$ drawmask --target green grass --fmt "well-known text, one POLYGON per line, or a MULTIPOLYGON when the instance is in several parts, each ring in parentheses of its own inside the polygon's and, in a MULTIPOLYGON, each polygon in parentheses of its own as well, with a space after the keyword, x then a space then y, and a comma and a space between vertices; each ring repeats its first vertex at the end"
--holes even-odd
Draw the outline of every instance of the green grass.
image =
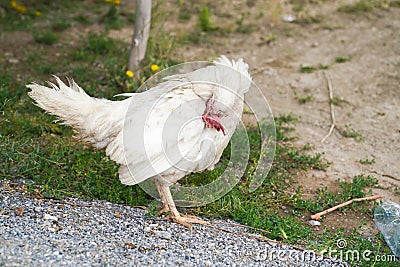
MULTIPOLYGON (((0 23, 2 26, 2 30, 9 31, 33 30, 33 29, 37 28, 36 22, 41 22, 48 19, 47 15, 51 13, 52 19, 63 16, 66 14, 72 14, 84 11, 82 8, 82 1, 78 0, 64 1, 54 1, 46 0, 42 1, 16 1, 17 3, 26 7, 26 13, 20 13, 11 7, 11 1, 0 1, 0 7, 1 11, 0 16, 0 23), (40 16, 37 15, 36 11, 40 11, 40 16)), ((95 3, 86 3, 85 7, 92 8, 95 3)))
MULTIPOLYGON (((102 3, 91 3, 87 11, 76 1, 59 3, 48 1, 44 3, 35 2, 35 7, 43 11, 43 17, 27 17, 23 19, 19 14, 8 12, 0 18, 0 26, 7 31, 25 30, 31 33, 48 34, 57 36, 71 27, 83 27, 94 22, 93 16, 86 16, 85 11, 90 12, 98 6, 102 7, 97 20, 106 30, 100 33, 84 35, 72 45, 55 46, 50 50, 47 46, 59 42, 47 37, 42 40, 38 37, 30 45, 25 47, 19 64, 0 69, 0 180, 26 181, 29 191, 38 190, 44 197, 61 199, 67 197, 78 197, 84 199, 101 199, 129 205, 147 205, 155 211, 155 201, 137 186, 125 186, 120 183, 117 174, 118 166, 106 157, 105 153, 76 142, 71 129, 53 122, 54 118, 33 105, 24 85, 32 81, 42 82, 49 79, 51 73, 65 74, 73 78, 92 96, 109 98, 122 91, 134 91, 141 82, 151 75, 150 64, 158 64, 162 69, 177 62, 171 57, 175 42, 183 42, 159 31, 151 37, 142 76, 138 82, 133 82, 125 76, 125 71, 129 46, 107 37, 107 30, 113 28, 112 21, 101 20, 100 14, 126 22, 133 15, 120 11, 109 14, 110 7, 102 3), (40 24, 51 9, 55 12, 47 24, 40 24), (55 57, 56 52, 63 56, 55 57)), ((217 218, 229 218, 250 226, 262 228, 269 232, 268 237, 320 251, 328 247, 335 248, 336 239, 346 238, 349 248, 374 251, 378 254, 390 254, 381 235, 372 236, 374 241, 368 240, 355 230, 349 233, 341 229, 332 230, 323 224, 319 233, 307 223, 310 214, 330 207, 351 198, 369 195, 370 189, 377 186, 376 179, 370 176, 359 175, 348 181, 337 181, 330 186, 320 188, 310 196, 302 186, 299 179, 309 170, 324 170, 330 165, 323 160, 323 155, 314 153, 311 145, 300 148, 290 145, 297 137, 294 131, 298 118, 292 114, 285 114, 275 118, 277 143, 275 158, 271 170, 261 186, 254 193, 249 193, 249 182, 260 152, 260 136, 256 127, 248 127, 251 150, 249 164, 244 175, 231 192, 215 202, 203 207, 191 208, 187 212, 217 218)), ((198 10, 186 4, 184 12, 199 16, 198 35, 199 42, 213 42, 206 36, 216 27, 210 17, 211 9, 198 10)), ((180 182, 190 185, 199 185, 215 179, 226 167, 230 153, 229 148, 214 171, 187 176, 180 182)), ((336 212, 349 213, 372 220, 373 203, 356 203, 336 212)), ((363 137, 348 126, 342 134, 357 140, 363 137)), ((397 266, 393 263, 375 262, 375 266, 397 266)), ((371 262, 363 261, 352 265, 370 266, 371 262)), ((312 72, 318 68, 305 66, 304 72, 312 72)), ((272 35, 263 41, 273 42, 276 37, 272 35)), ((196 42, 192 40, 185 43, 189 45, 196 42)))
POLYGON ((298 102, 300 104, 305 104, 312 101, 314 99, 313 95, 299 96, 297 92, 298 91, 294 91, 294 97, 298 102))
POLYGON ((271 33, 270 34, 263 36, 260 37, 261 40, 263 44, 270 44, 275 41, 276 41, 277 37, 275 34, 271 33))
POLYGON ((348 13, 354 13, 369 12, 373 10, 375 6, 374 1, 368 0, 360 0, 356 2, 351 4, 347 4, 343 5, 338 8, 338 11, 348 13))
POLYGON ((210 39, 208 35, 205 34, 205 33, 198 29, 195 29, 193 32, 187 33, 186 32, 181 35, 179 39, 179 42, 184 45, 196 45, 202 43, 208 43, 210 39))
POLYGON ((374 158, 370 159, 366 158, 367 159, 361 159, 358 161, 362 164, 366 165, 370 165, 375 163, 375 159, 374 158))
POLYGON ((334 98, 330 99, 330 103, 334 104, 332 105, 340 106, 344 103, 347 103, 347 101, 341 98, 337 97, 332 97, 334 98))
POLYGON ((243 12, 241 16, 241 17, 235 21, 237 27, 236 31, 239 33, 248 34, 253 32, 257 30, 258 29, 257 25, 249 23, 245 23, 246 16, 243 12))
POLYGON ((312 101, 314 99, 313 95, 301 96, 298 95, 296 91, 295 94, 295 98, 298 102, 300 104, 305 104, 312 101))
POLYGON ((84 49, 84 50, 89 51, 97 55, 104 55, 115 49, 115 47, 113 39, 107 37, 106 38, 104 34, 89 34, 87 37, 86 43, 84 49))
MULTIPOLYGON (((360 198, 364 197, 369 194, 371 194, 371 190, 365 192, 367 188, 375 187, 378 184, 377 179, 371 176, 359 175, 353 178, 352 182, 339 182, 339 187, 340 189, 336 192, 332 192, 328 190, 328 187, 323 187, 317 190, 317 196, 314 200, 306 199, 300 199, 295 205, 296 209, 307 211, 313 213, 317 213, 322 211, 326 209, 347 201, 353 198, 360 198)), ((362 205, 354 203, 351 205, 345 207, 340 211, 347 211, 350 209, 359 209, 368 206, 363 203, 362 205)))
POLYGON ((55 31, 60 32, 64 31, 69 28, 71 27, 71 23, 70 23, 65 19, 61 19, 56 21, 52 24, 52 29, 55 31))
POLYGON ((127 26, 130 22, 133 26, 134 24, 135 18, 135 14, 132 13, 127 11, 123 9, 122 10, 118 7, 117 7, 113 4, 111 4, 111 5, 106 13, 102 16, 103 17, 99 20, 106 25, 107 29, 120 29, 125 26, 127 26))
MULTIPOLYGON (((320 64, 316 65, 318 66, 306 65, 301 65, 299 69, 299 72, 302 73, 312 73, 316 71, 317 70, 326 70, 330 68, 330 65, 320 64)), ((351 60, 351 57, 344 57, 338 56, 337 58, 336 56, 334 63, 343 63, 347 62, 351 60)))
POLYGON ((52 45, 59 41, 59 36, 51 32, 34 32, 33 35, 34 40, 38 43, 48 45, 52 45))
POLYGON ((343 63, 349 61, 350 61, 350 57, 336 57, 335 60, 336 63, 343 63))
POLYGON ((83 25, 91 25, 93 23, 90 18, 89 18, 84 15, 79 15, 81 14, 77 15, 72 19, 75 21, 83 25))
POLYGON ((180 0, 176 2, 178 2, 179 10, 178 19, 182 21, 186 21, 191 19, 193 11, 193 5, 192 1, 184 1, 180 0))
POLYGON ((353 138, 355 141, 360 142, 364 139, 361 133, 353 129, 351 125, 346 125, 344 130, 343 128, 340 132, 343 137, 349 138, 353 138))
POLYGON ((341 12, 352 14, 358 14, 363 13, 372 12, 374 9, 379 8, 387 10, 391 7, 400 7, 400 1, 398 0, 360 0, 358 1, 350 4, 346 4, 342 5, 338 8, 338 11, 341 12))
POLYGON ((324 70, 329 69, 329 65, 319 64, 318 67, 318 69, 324 70))
POLYGON ((311 73, 315 71, 315 67, 311 66, 307 66, 309 65, 305 66, 300 66, 299 71, 301 73, 311 73))
POLYGON ((198 22, 201 29, 201 30, 205 32, 214 31, 218 29, 215 25, 211 20, 211 18, 210 9, 206 6, 202 6, 201 8, 200 6, 199 21, 200 22, 198 22))

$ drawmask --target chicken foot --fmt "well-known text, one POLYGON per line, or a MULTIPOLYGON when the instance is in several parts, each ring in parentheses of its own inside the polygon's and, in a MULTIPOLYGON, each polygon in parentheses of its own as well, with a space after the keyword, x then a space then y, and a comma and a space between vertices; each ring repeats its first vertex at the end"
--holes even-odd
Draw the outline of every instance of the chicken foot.
POLYGON ((190 229, 191 231, 192 227, 191 224, 194 223, 208 225, 209 223, 197 217, 192 215, 182 214, 179 213, 176 207, 171 194, 169 186, 161 183, 157 181, 155 181, 161 200, 163 207, 158 213, 159 215, 166 212, 171 212, 166 218, 176 223, 178 223, 190 229))

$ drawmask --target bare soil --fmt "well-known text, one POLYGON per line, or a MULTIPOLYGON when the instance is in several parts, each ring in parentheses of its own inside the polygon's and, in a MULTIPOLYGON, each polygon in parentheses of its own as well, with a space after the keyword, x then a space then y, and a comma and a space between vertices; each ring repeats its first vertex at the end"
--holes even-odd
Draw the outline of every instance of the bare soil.
MULTIPOLYGON (((335 190, 334 184, 337 180, 351 182, 354 176, 361 174, 371 175, 379 179, 379 188, 372 188, 373 193, 383 195, 383 201, 400 202, 400 85, 400 13, 398 8, 391 8, 387 10, 375 8, 372 12, 349 14, 336 11, 344 1, 336 3, 320 3, 307 7, 303 13, 298 13, 298 23, 276 21, 277 16, 270 5, 265 7, 263 1, 247 1, 247 5, 240 1, 235 1, 232 6, 237 10, 231 14, 237 19, 242 12, 248 14, 247 23, 257 24, 257 30, 248 34, 232 34, 228 37, 216 37, 211 43, 194 47, 190 46, 182 47, 178 54, 185 60, 204 59, 204 55, 210 59, 222 53, 233 57, 243 57, 250 65, 253 79, 263 91, 275 115, 291 113, 300 116, 300 120, 296 125, 296 133, 299 137, 293 144, 299 146, 310 145, 314 148, 309 153, 322 153, 324 159, 332 164, 325 172, 312 170, 298 175, 296 183, 302 185, 306 195, 314 195, 317 189, 326 186, 331 190, 335 190), (331 136, 321 143, 332 123, 326 73, 331 79, 334 98, 340 99, 339 104, 334 106, 334 115, 336 119, 336 127, 331 136), (340 132, 348 128, 359 133, 362 141, 343 136, 340 132), (311 73, 300 73, 300 66, 315 66, 315 71, 311 73), (270 13, 261 18, 256 19, 257 13, 264 8, 270 13), (311 96, 312 100, 302 105, 298 99, 311 96), (362 164, 359 160, 374 159, 373 164, 362 164), (336 62, 337 57, 349 58, 347 62, 340 63, 336 62), (271 34, 276 37, 270 43, 265 41, 271 34), (320 64, 330 67, 326 70, 317 69, 320 64)), ((359 230, 369 236, 377 231, 373 225, 372 218, 360 218, 351 212, 347 214, 335 213, 326 216, 323 224, 333 229, 343 227, 348 231, 357 228, 362 221, 366 223, 359 230)), ((291 5, 285 5, 278 15, 293 14, 291 5)), ((223 18, 217 16, 212 19, 223 22, 223 18)))
MULTIPOLYGON (((267 5, 262 1, 234 1, 230 20, 239 18, 241 13, 247 15, 245 22, 257 25, 257 30, 248 34, 235 33, 228 36, 215 37, 212 42, 202 45, 181 47, 177 55, 183 60, 211 59, 221 54, 243 58, 249 63, 254 81, 263 91, 275 115, 291 113, 301 117, 296 126, 296 133, 299 137, 294 144, 298 146, 310 145, 315 148, 310 153, 323 153, 323 158, 330 162, 331 166, 325 171, 310 171, 298 177, 298 181, 310 194, 322 186, 329 185, 338 180, 349 181, 356 175, 363 173, 378 178, 381 189, 374 188, 372 192, 382 195, 385 201, 400 202, 398 190, 400 186, 400 37, 400 13, 398 8, 382 9, 377 8, 370 12, 351 14, 336 11, 345 1, 330 3, 318 3, 306 7, 305 11, 298 13, 298 23, 290 23, 276 20, 287 14, 293 14, 290 4, 282 5, 282 10, 275 14, 273 4, 267 5), (327 82, 326 71, 331 79, 334 98, 339 99, 339 104, 334 106, 334 113, 336 120, 336 129, 324 143, 320 142, 328 132, 331 125, 330 105, 327 82), (350 129, 360 134, 360 141, 342 135, 341 131, 350 129), (315 71, 311 73, 300 73, 300 66, 315 66, 315 71), (298 98, 311 96, 312 100, 304 104, 299 103, 298 98), (359 160, 374 159, 374 164, 362 164, 359 160), (275 35, 275 40, 266 43, 265 36, 275 35), (340 64, 336 62, 338 56, 349 60, 340 64), (267 13, 261 18, 255 18, 262 9, 267 13), (320 64, 330 67, 326 70, 317 69, 320 64)), ((212 17, 218 24, 224 24, 224 15, 212 17)), ((177 20, 175 29, 178 33, 181 25, 177 20)))

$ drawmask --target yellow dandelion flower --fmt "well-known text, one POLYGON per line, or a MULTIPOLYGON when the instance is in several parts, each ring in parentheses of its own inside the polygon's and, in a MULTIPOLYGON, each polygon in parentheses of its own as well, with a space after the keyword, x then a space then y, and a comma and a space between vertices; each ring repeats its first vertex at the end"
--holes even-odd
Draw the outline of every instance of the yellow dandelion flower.
POLYGON ((151 69, 152 71, 156 71, 159 70, 159 66, 155 64, 153 64, 152 66, 151 64, 151 69))
POLYGON ((108 3, 112 2, 112 0, 105 0, 106 3, 108 3))
POLYGON ((126 73, 127 76, 131 78, 134 77, 134 73, 130 70, 127 70, 126 73))
POLYGON ((15 1, 12 1, 10 2, 11 6, 12 7, 16 9, 18 5, 19 4, 15 1))
POLYGON ((27 7, 20 5, 18 9, 17 10, 21 13, 26 13, 26 8, 27 7))
POLYGON ((114 5, 120 5, 121 1, 120 3, 120 0, 114 0, 114 5))
POLYGON ((40 11, 36 11, 35 14, 35 16, 39 17, 43 15, 42 14, 40 11))

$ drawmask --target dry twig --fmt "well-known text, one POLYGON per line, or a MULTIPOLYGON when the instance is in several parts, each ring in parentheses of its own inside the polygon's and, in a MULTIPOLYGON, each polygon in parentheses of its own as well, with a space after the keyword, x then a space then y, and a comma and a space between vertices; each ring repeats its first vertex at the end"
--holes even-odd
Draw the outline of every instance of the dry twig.
POLYGON ((340 208, 345 206, 349 205, 354 202, 367 201, 374 200, 382 198, 382 196, 378 195, 373 195, 375 196, 371 196, 362 198, 352 199, 346 202, 340 204, 328 209, 313 215, 311 215, 311 219, 315 220, 319 220, 322 216, 327 214, 340 208))
POLYGON ((327 81, 328 87, 329 96, 330 110, 331 117, 332 123, 330 129, 328 133, 321 141, 322 144, 332 133, 335 127, 336 123, 334 112, 333 97, 333 88, 331 79, 327 71, 324 72, 327 81))

